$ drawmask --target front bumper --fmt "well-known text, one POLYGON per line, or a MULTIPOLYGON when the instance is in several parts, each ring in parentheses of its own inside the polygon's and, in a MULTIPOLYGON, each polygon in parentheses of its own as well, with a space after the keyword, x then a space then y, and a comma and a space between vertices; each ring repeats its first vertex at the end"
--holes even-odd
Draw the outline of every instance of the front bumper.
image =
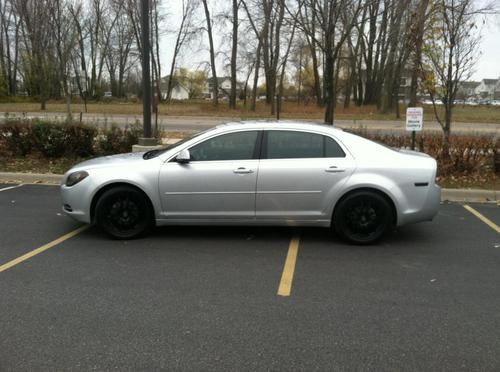
POLYGON ((91 223, 90 210, 91 198, 88 185, 89 183, 86 179, 81 182, 73 186, 69 187, 63 184, 60 188, 62 201, 62 210, 64 213, 77 221, 85 223, 91 223))

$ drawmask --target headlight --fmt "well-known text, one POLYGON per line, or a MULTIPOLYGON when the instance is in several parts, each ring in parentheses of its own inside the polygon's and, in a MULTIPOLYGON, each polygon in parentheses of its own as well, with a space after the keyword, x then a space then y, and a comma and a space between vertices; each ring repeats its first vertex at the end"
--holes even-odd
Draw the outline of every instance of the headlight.
POLYGON ((67 179, 65 184, 69 187, 74 185, 78 183, 84 179, 89 175, 86 171, 78 171, 70 174, 67 179))

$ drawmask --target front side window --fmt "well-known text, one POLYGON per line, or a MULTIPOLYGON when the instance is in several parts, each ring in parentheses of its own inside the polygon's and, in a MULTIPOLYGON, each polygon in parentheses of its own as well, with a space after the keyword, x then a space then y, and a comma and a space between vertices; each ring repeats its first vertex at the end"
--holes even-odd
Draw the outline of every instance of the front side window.
POLYGON ((256 143, 258 135, 258 131, 246 131, 244 132, 240 132, 221 135, 207 140, 201 143, 196 145, 189 149, 192 162, 193 161, 211 161, 234 160, 238 160, 253 159, 254 157, 256 143))
POLYGON ((310 158, 335 157, 345 157, 345 153, 335 140, 329 137, 323 135, 312 133, 292 131, 276 131, 272 130, 267 132, 267 159, 310 158))

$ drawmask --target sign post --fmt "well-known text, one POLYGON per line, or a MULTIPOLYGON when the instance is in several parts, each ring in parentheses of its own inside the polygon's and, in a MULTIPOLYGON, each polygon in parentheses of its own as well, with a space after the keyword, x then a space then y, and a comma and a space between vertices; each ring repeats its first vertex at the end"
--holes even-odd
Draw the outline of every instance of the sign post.
POLYGON ((416 131, 423 131, 423 107, 408 107, 406 113, 406 131, 412 131, 412 145, 410 149, 415 150, 416 135, 416 131))

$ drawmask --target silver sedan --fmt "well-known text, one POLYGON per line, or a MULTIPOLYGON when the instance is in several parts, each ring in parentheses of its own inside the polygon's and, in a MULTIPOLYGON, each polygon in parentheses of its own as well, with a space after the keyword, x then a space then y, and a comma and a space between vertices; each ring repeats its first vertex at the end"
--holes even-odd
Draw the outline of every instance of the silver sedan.
POLYGON ((357 244, 368 244, 378 240, 393 227, 433 219, 438 210, 440 202, 440 189, 435 182, 437 165, 434 159, 423 153, 389 148, 358 136, 328 126, 287 122, 248 122, 225 124, 196 135, 169 148, 141 153, 133 153, 102 157, 80 163, 66 173, 61 188, 64 212, 78 221, 97 224, 113 237, 123 239, 137 238, 155 225, 189 224, 234 225, 275 225, 332 227, 340 237, 357 244))

